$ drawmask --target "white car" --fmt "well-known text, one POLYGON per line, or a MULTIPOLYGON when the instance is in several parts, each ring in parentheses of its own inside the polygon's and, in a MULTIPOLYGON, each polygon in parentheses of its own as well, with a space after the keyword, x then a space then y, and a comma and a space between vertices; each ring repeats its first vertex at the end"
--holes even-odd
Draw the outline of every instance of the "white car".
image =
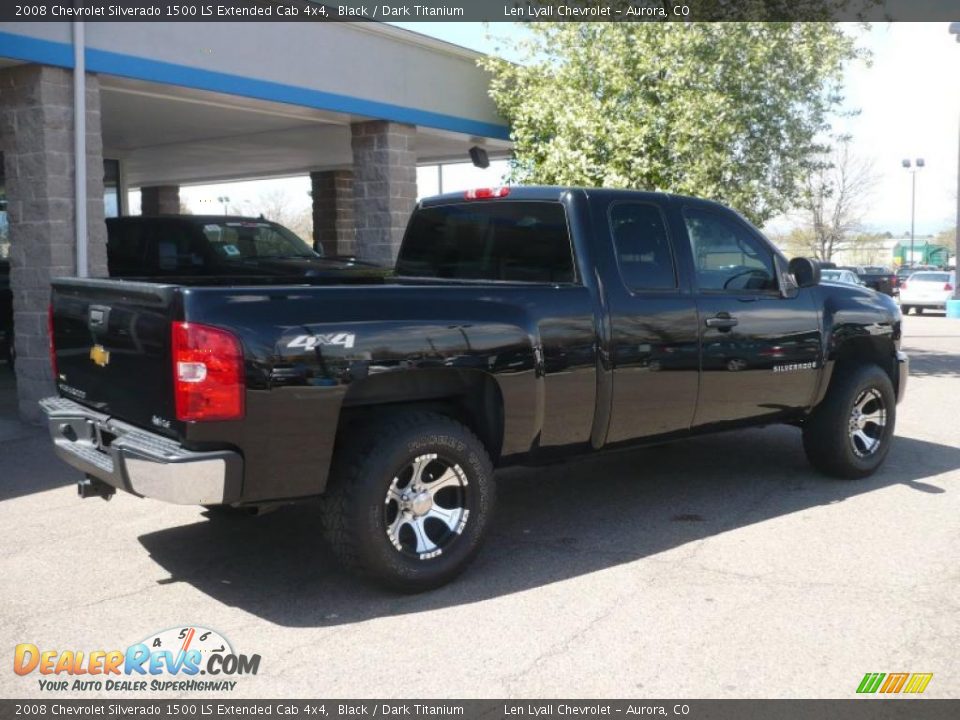
POLYGON ((863 282, 859 278, 853 271, 840 269, 825 269, 821 271, 821 281, 835 282, 852 285, 862 286, 863 282))
POLYGON ((955 272, 945 271, 919 271, 909 276, 905 281, 901 281, 899 299, 901 310, 904 315, 908 314, 911 308, 915 310, 916 314, 920 314, 926 309, 945 310, 946 301, 953 296, 957 281, 955 272))

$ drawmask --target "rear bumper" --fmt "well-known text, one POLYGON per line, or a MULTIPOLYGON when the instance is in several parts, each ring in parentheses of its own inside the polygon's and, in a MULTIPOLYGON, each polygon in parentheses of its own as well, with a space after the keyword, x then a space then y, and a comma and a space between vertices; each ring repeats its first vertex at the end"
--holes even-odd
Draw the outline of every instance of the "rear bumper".
POLYGON ((909 373, 909 358, 904 352, 897 350, 896 356, 898 372, 897 395, 897 403, 899 404, 904 397, 909 373))
POLYGON ((39 403, 47 417, 48 427, 57 455, 69 465, 114 487, 136 495, 184 505, 212 505, 236 502, 241 496, 243 463, 241 454, 231 451, 196 452, 187 450, 169 438, 134 427, 64 398, 50 396, 39 403))

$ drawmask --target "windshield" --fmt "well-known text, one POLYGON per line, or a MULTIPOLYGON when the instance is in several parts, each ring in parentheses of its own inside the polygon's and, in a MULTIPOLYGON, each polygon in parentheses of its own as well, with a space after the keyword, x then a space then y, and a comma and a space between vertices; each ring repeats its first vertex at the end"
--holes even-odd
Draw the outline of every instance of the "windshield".
POLYGON ((289 230, 280 225, 264 220, 238 221, 208 222, 203 225, 203 231, 211 247, 219 258, 235 262, 271 258, 315 258, 320 256, 307 243, 289 230))
POLYGON ((932 282, 945 283, 950 281, 950 274, 946 272, 919 272, 911 276, 910 280, 917 282, 932 282))

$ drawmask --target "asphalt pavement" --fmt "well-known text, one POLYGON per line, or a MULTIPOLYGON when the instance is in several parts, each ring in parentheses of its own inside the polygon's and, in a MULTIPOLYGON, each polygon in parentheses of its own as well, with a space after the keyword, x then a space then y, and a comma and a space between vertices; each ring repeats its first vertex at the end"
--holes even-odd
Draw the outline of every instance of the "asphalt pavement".
MULTIPOLYGON (((20 677, 8 665, 19 642, 57 650, 118 650, 166 628, 197 626, 217 630, 240 652, 262 656, 258 674, 241 678, 230 697, 325 697, 329 698, 614 697, 628 698, 799 697, 851 698, 866 672, 932 672, 925 696, 960 698, 960 322, 935 315, 905 318, 905 348, 913 358, 907 398, 899 408, 897 438, 884 468, 866 481, 839 481, 819 476, 806 463, 796 428, 776 427, 724 434, 537 469, 513 469, 498 473, 500 492, 496 521, 479 559, 459 581, 429 594, 399 597, 364 585, 337 569, 320 542, 315 505, 289 507, 258 518, 207 519, 202 510, 118 495, 110 503, 76 498, 76 473, 55 459, 45 432, 11 420, 10 373, 0 377, 0 461, 0 658, 0 698, 43 696, 36 673, 20 677)), ((143 694, 77 691, 47 697, 136 697, 143 694)), ((203 693, 161 693, 202 699, 203 693)))

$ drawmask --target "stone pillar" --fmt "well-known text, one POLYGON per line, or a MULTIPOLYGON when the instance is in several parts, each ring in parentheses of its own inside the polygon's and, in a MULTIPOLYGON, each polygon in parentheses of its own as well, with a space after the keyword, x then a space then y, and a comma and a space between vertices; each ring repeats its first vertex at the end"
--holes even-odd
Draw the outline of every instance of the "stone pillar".
POLYGON ((145 216, 166 215, 175 215, 180 214, 179 185, 146 186, 141 188, 141 214, 145 216))
POLYGON ((355 236, 353 186, 353 173, 348 170, 311 172, 314 240, 316 245, 321 246, 326 255, 352 255, 355 251, 355 236))
POLYGON ((414 149, 416 130, 414 126, 384 121, 370 121, 352 124, 352 137, 355 217, 356 221, 356 255, 361 259, 392 265, 395 260, 406 224, 416 199, 416 158, 414 149))
MULTIPOLYGON (((11 286, 13 297, 17 385, 20 416, 25 420, 38 423, 42 416, 36 401, 54 392, 48 353, 47 320, 51 277, 75 275, 76 255, 72 71, 42 65, 21 65, 0 69, 0 150, 3 154, 10 238, 11 286)), ((103 209, 103 171, 99 84, 96 75, 86 76, 88 264, 90 276, 106 276, 106 234, 103 209)))

